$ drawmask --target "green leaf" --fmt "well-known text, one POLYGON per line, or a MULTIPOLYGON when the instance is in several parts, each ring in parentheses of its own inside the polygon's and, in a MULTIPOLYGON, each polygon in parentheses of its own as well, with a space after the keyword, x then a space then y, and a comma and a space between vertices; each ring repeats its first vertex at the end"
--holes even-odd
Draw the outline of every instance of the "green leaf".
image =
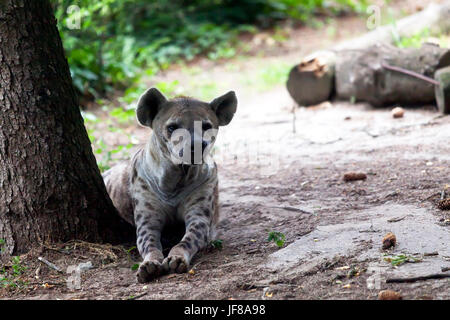
POLYGON ((285 241, 285 236, 283 233, 276 231, 271 231, 269 233, 267 241, 269 242, 273 241, 278 247, 282 247, 284 245, 285 241))
POLYGON ((221 250, 223 249, 223 240, 219 239, 215 239, 217 240, 210 241, 212 242, 210 243, 213 248, 221 250))

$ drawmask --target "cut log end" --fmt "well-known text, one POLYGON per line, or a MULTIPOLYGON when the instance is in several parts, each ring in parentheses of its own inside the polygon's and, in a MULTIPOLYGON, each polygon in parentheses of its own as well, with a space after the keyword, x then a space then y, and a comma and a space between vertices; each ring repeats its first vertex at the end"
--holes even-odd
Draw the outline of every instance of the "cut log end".
POLYGON ((287 85, 287 89, 291 96, 298 105, 303 106, 307 106, 316 105, 330 99, 334 92, 334 75, 335 55, 333 52, 323 51, 304 58, 300 63, 292 68, 289 74, 287 85))

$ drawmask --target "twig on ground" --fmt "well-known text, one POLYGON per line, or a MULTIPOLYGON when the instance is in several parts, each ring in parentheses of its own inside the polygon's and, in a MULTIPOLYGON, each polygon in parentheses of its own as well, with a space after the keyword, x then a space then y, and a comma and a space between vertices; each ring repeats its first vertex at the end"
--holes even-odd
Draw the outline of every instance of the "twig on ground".
POLYGON ((292 108, 292 124, 293 128, 292 126, 293 134, 297 133, 296 132, 296 112, 295 114, 296 109, 296 105, 294 104, 292 108))
POLYGON ((261 252, 260 248, 253 248, 255 249, 251 249, 247 251, 244 252, 247 254, 252 254, 256 253, 261 252))
POLYGON ((133 296, 126 299, 128 300, 136 300, 148 294, 148 292, 145 292, 136 296, 133 296))
POLYGON ((313 212, 307 211, 299 208, 288 206, 266 206, 270 208, 282 209, 288 211, 299 212, 307 214, 313 214, 313 212))
POLYGON ((390 278, 386 279, 386 283, 409 283, 414 282, 427 280, 434 279, 439 279, 450 278, 450 274, 446 274, 443 273, 439 274, 433 274, 422 276, 417 277, 397 278, 390 278))
POLYGON ((430 252, 428 253, 424 253, 423 256, 436 256, 440 254, 437 252, 430 252))
POLYGON ((45 249, 49 250, 63 254, 68 255, 72 254, 71 253, 63 250, 63 249, 53 247, 46 245, 42 245, 45 249))
POLYGON ((63 270, 54 264, 50 262, 44 258, 42 257, 38 257, 38 260, 42 262, 48 266, 49 267, 61 273, 63 273, 63 270))
POLYGON ((397 222, 402 220, 407 216, 403 216, 403 217, 392 218, 387 220, 387 222, 393 223, 391 222, 397 222))
POLYGON ((194 264, 190 269, 191 270, 195 268, 206 261, 207 260, 204 260, 200 261, 194 264))
POLYGON ((434 197, 440 193, 436 192, 430 195, 426 198, 420 201, 422 202, 426 201, 434 197))
POLYGON ((67 282, 63 281, 59 282, 55 282, 40 280, 42 281, 32 282, 28 282, 27 284, 31 286, 36 285, 42 286, 48 284, 46 285, 53 286, 63 286, 67 285, 67 282))
POLYGON ((364 129, 360 131, 362 131, 362 132, 367 134, 368 135, 373 138, 376 138, 380 136, 380 134, 376 134, 369 132, 367 128, 364 129))
POLYGON ((335 143, 343 140, 344 139, 340 137, 340 138, 334 140, 323 142, 318 142, 310 140, 307 140, 309 144, 314 145, 326 145, 333 144, 335 143))

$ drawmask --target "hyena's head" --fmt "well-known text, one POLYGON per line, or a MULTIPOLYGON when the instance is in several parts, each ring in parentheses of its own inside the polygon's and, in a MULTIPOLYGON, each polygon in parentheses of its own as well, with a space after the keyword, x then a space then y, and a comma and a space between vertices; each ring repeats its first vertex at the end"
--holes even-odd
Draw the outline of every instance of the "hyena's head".
POLYGON ((227 125, 232 119, 237 107, 237 99, 235 93, 231 91, 215 99, 211 102, 203 102, 192 98, 184 97, 180 97, 172 99, 166 99, 162 93, 155 88, 150 88, 140 97, 136 111, 138 120, 141 125, 149 127, 153 129, 154 136, 157 140, 160 150, 165 156, 169 156, 173 163, 189 165, 203 163, 212 147, 216 138, 219 127, 227 125))

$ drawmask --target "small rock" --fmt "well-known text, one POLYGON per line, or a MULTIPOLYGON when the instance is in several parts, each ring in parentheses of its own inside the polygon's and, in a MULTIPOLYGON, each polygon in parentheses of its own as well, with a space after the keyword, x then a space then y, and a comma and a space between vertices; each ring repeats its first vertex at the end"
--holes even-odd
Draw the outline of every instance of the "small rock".
POLYGON ((383 249, 387 249, 396 245, 396 237, 393 233, 389 232, 390 233, 387 233, 383 239, 382 243, 382 247, 383 249))
POLYGON ((394 107, 396 108, 392 109, 391 113, 394 119, 395 118, 402 118, 404 116, 404 112, 405 112, 403 108, 399 107, 394 107))
POLYGON ((379 300, 402 300, 402 295, 399 293, 395 291, 389 290, 383 290, 379 292, 378 297, 379 300))
POLYGON ((89 261, 85 263, 80 263, 78 266, 78 268, 81 272, 89 270, 93 268, 93 265, 91 261, 89 261))
POLYGON ((349 181, 364 180, 368 177, 367 176, 365 173, 355 172, 350 172, 345 174, 344 173, 343 180, 347 182, 349 181))

